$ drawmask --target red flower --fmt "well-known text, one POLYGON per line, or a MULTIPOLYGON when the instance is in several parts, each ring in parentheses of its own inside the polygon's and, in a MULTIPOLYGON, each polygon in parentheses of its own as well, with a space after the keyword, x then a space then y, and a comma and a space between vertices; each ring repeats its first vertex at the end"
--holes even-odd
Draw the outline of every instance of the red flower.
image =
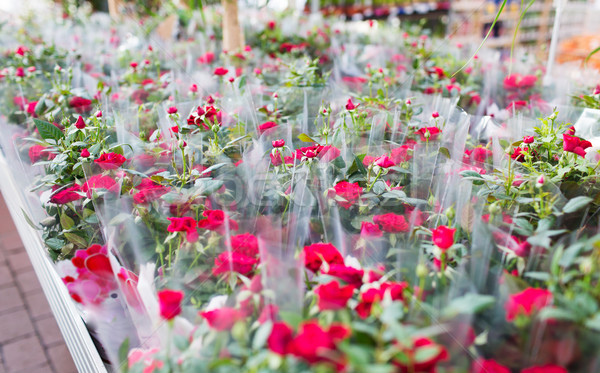
POLYGON ((106 170, 111 170, 119 168, 127 159, 123 155, 110 152, 112 153, 103 153, 99 158, 94 161, 101 169, 106 170))
POLYGON ((80 154, 80 156, 84 158, 88 158, 90 155, 89 150, 86 148, 82 149, 82 150, 80 154))
POLYGON ((544 366, 537 366, 531 367, 521 370, 521 373, 568 373, 568 370, 560 366, 554 365, 546 365, 544 366))
POLYGON ((346 105, 345 106, 346 110, 350 111, 354 110, 360 106, 360 104, 355 105, 352 101, 352 100, 353 99, 349 98, 346 105))
POLYGON ((175 107, 170 107, 167 109, 167 113, 170 114, 176 114, 178 111, 179 110, 175 107))
POLYGON ((278 354, 283 355, 288 354, 288 347, 293 339, 293 331, 288 325, 283 322, 274 322, 271 332, 267 340, 267 345, 270 350, 278 354))
POLYGON ((536 288, 528 288, 519 293, 510 295, 506 304, 505 303, 506 317, 507 321, 512 321, 519 315, 529 316, 534 312, 536 312, 549 305, 552 301, 552 294, 549 290, 536 288))
POLYGON ((485 163, 488 159, 492 157, 493 155, 492 151, 489 150, 484 147, 480 146, 470 150, 465 150, 465 163, 470 161, 477 163, 485 163))
POLYGON ((518 100, 516 101, 512 101, 506 108, 506 110, 510 111, 514 110, 516 111, 521 109, 528 108, 529 106, 527 102, 527 101, 522 100, 518 100))
POLYGON ((404 216, 391 213, 386 213, 388 214, 376 215, 373 218, 373 222, 379 225, 384 232, 395 233, 408 232, 410 228, 404 216))
POLYGON ((212 52, 207 52, 202 56, 197 59, 199 63, 205 64, 209 64, 215 61, 215 54, 212 52))
POLYGON ((354 291, 354 287, 349 285, 341 287, 337 281, 331 281, 330 283, 317 286, 314 291, 318 298, 318 306, 320 311, 329 310, 337 310, 345 308, 348 301, 352 296, 354 291))
POLYGON ((437 364, 440 362, 448 359, 449 355, 445 347, 439 345, 427 338, 423 337, 418 337, 413 340, 413 345, 409 347, 398 344, 399 349, 401 350, 408 361, 404 359, 402 361, 398 360, 394 361, 395 365, 399 366, 402 373, 415 372, 422 372, 435 373, 437 364), (424 359, 419 357, 419 350, 423 349, 427 349, 428 351, 424 359))
POLYGON ((145 204, 158 199, 163 195, 169 192, 170 188, 169 187, 165 187, 153 181, 152 179, 146 178, 141 181, 140 184, 135 187, 138 191, 133 196, 134 203, 139 204, 145 204))
POLYGON ((327 331, 315 321, 310 321, 301 325, 296 336, 286 347, 289 353, 310 363, 316 363, 326 361, 331 361, 332 354, 336 349, 337 343, 348 337, 351 333, 347 327, 338 325, 332 325, 327 331))
POLYGON ((79 185, 75 184, 71 187, 62 189, 57 192, 52 194, 50 198, 50 203, 61 204, 66 204, 83 198, 83 196, 77 192, 81 190, 79 185))
POLYGON ((29 148, 28 153, 31 163, 33 164, 45 158, 46 159, 50 159, 50 157, 54 155, 44 146, 42 145, 34 145, 29 148))
POLYGON ((276 26, 276 22, 272 20, 267 23, 267 26, 270 30, 274 30, 276 26))
POLYGON ((207 219, 198 220, 198 227, 204 229, 215 231, 221 233, 223 233, 227 225, 230 230, 237 230, 238 226, 237 222, 231 219, 221 210, 205 210, 202 215, 207 219))
POLYGON ((25 77, 25 72, 23 67, 17 67, 15 71, 15 76, 18 77, 25 77))
POLYGON ((364 237, 380 237, 384 234, 383 233, 379 227, 379 225, 374 223, 366 222, 363 221, 361 224, 361 236, 364 237))
POLYGON ((38 103, 38 101, 32 101, 27 104, 26 112, 32 116, 34 117, 38 117, 37 116, 35 112, 35 109, 38 103))
POLYGON ((379 288, 371 288, 362 293, 360 297, 360 302, 355 309, 355 310, 360 317, 364 319, 370 315, 373 304, 379 302, 388 294, 391 300, 395 301, 404 299, 404 290, 408 288, 408 284, 404 282, 386 282, 381 284, 379 288))
POLYGON ((305 246, 303 250, 304 254, 305 267, 313 272, 317 272, 321 267, 324 261, 329 265, 336 264, 344 265, 344 260, 336 247, 329 243, 317 243, 307 246, 305 246))
POLYGON ((511 373, 510 369, 502 365, 491 359, 487 360, 481 359, 472 362, 470 373, 511 373))
POLYGON ((358 269, 338 264, 331 264, 325 274, 342 280, 349 285, 353 286, 355 288, 360 288, 363 282, 364 272, 362 269, 358 269))
POLYGON ((133 307, 139 311, 143 313, 141 299, 137 289, 138 280, 138 276, 134 273, 121 267, 117 276, 121 289, 129 306, 133 307))
POLYGON ((74 109, 77 113, 82 114, 91 110, 92 108, 92 100, 86 99, 82 97, 76 96, 71 98, 69 102, 69 106, 74 109))
POLYGON ((436 140, 437 136, 441 131, 439 128, 435 127, 424 127, 415 132, 419 135, 420 135, 421 141, 425 141, 432 140, 430 141, 436 140))
POLYGON ((186 237, 187 241, 192 243, 197 241, 199 237, 198 233, 196 229, 197 223, 193 218, 189 217, 182 217, 180 218, 176 217, 166 218, 171 222, 166 231, 173 232, 186 232, 186 237))
POLYGON ((244 233, 239 235, 231 236, 231 250, 250 257, 255 257, 259 254, 258 241, 256 237, 252 234, 248 233, 244 233))
MULTIPOLYGON (((261 312, 257 320, 259 324, 263 324, 268 321, 275 321, 279 312, 279 308, 278 306, 273 304, 269 304, 264 307, 261 312)), ((254 278, 259 278, 258 276, 254 278)))
POLYGON ((277 149, 274 154, 272 153, 270 154, 271 162, 274 167, 277 167, 283 164, 281 154, 277 149))
POLYGON ((258 260, 236 252, 225 251, 220 254, 215 260, 214 266, 212 270, 213 275, 217 276, 221 274, 227 274, 233 272, 245 275, 247 275, 254 271, 255 266, 258 262, 258 260))
POLYGON ((578 137, 569 135, 567 134, 563 134, 563 150, 565 151, 574 153, 580 156, 585 157, 586 153, 585 150, 593 145, 589 141, 583 140, 578 137))
POLYGON ((79 129, 83 129, 87 126, 86 125, 84 121, 82 116, 80 115, 77 120, 75 124, 75 127, 79 129))
POLYGON ((258 129, 261 134, 269 129, 277 127, 279 125, 275 122, 271 121, 267 121, 259 126, 258 129))
POLYGON ((434 244, 443 251, 444 251, 451 247, 454 243, 454 235, 457 229, 453 229, 446 226, 440 226, 432 230, 432 240, 434 244))
POLYGON ((363 192, 363 188, 359 186, 358 182, 352 183, 347 182, 349 181, 341 181, 335 185, 334 189, 334 193, 330 193, 338 196, 344 199, 342 200, 336 198, 336 202, 341 206, 346 209, 348 209, 354 205, 359 199, 363 192))
POLYGON ((317 157, 322 161, 327 162, 331 161, 339 156, 342 152, 337 148, 330 145, 325 146, 319 145, 312 145, 314 146, 305 147, 297 149, 294 154, 294 158, 300 160, 304 158, 310 159, 317 157))
POLYGON ((216 67, 214 71, 214 75, 221 76, 223 76, 227 74, 229 70, 222 67, 216 67))
POLYGON ((92 198, 93 190, 98 189, 104 189, 112 193, 119 194, 120 187, 116 180, 109 176, 105 175, 95 175, 91 176, 82 186, 80 190, 86 194, 88 198, 92 198))
POLYGON ((200 314, 207 322, 210 328, 214 329, 218 331, 225 331, 230 330, 237 321, 243 319, 243 315, 236 309, 228 307, 223 307, 223 308, 202 312, 200 314))
POLYGON ((382 168, 388 168, 394 166, 395 164, 392 159, 387 156, 381 156, 375 160, 375 165, 376 165, 382 168))
POLYGON ((180 291, 172 290, 163 290, 158 293, 160 316, 166 320, 171 320, 177 316, 182 312, 181 303, 184 297, 184 293, 180 291))
POLYGON ((534 136, 525 136, 523 140, 523 143, 528 144, 530 144, 534 142, 534 136))
POLYGON ((280 148, 284 146, 285 146, 285 140, 281 139, 277 140, 272 141, 272 146, 275 148, 280 148))
POLYGON ((392 161, 396 164, 400 164, 400 163, 409 161, 412 157, 413 156, 409 154, 409 152, 412 148, 408 145, 403 145, 399 147, 391 150, 391 157, 392 161))
POLYGON ((511 156, 512 159, 518 162, 522 162, 525 161, 525 154, 529 153, 529 148, 527 147, 522 148, 518 147, 515 147, 511 156))

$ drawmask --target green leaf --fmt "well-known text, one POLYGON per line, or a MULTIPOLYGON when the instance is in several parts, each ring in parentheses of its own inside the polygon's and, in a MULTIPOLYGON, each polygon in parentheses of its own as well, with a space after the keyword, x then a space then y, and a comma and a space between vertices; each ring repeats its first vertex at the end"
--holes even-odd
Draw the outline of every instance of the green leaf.
POLYGON ((68 233, 64 233, 65 238, 71 242, 72 243, 82 248, 87 248, 88 244, 86 240, 80 236, 74 233, 66 232, 68 233))
POLYGON ((598 331, 600 331, 600 312, 593 317, 589 319, 585 322, 585 326, 588 328, 598 331))
POLYGON ((566 205, 564 206, 562 211, 565 213, 570 213, 575 212, 581 209, 589 204, 592 200, 592 198, 585 196, 580 196, 572 199, 568 201, 566 205))
POLYGON ((440 147, 439 152, 447 158, 449 159, 451 158, 449 150, 445 147, 440 147))
POLYGON ((464 177, 468 177, 472 178, 483 179, 482 175, 479 173, 475 171, 471 170, 466 170, 461 172, 460 171, 460 175, 464 177))
POLYGON ((279 314, 282 320, 294 328, 298 327, 303 320, 303 318, 300 314, 288 311, 281 311, 279 314))
POLYGON ((523 277, 527 277, 532 279, 541 281, 546 282, 550 280, 551 279, 551 275, 549 273, 545 272, 535 272, 531 271, 533 272, 526 272, 523 277))
POLYGON ((50 238, 46 240, 45 239, 45 244, 50 248, 54 250, 60 250, 65 246, 65 242, 62 240, 56 237, 52 238, 50 238))
POLYGON ((45 140, 49 140, 51 139, 57 141, 64 137, 64 133, 58 128, 51 123, 35 118, 33 120, 38 130, 41 137, 45 140))
POLYGON ((552 307, 547 307, 540 310, 538 317, 542 320, 546 320, 550 319, 554 320, 575 321, 576 319, 573 313, 569 311, 563 309, 552 307))
POLYGON ((600 51, 600 47, 597 47, 589 53, 586 57, 584 61, 584 63, 586 66, 590 58, 598 52, 600 51))
POLYGON ((128 370, 128 363, 127 365, 130 342, 128 336, 123 342, 119 348, 118 352, 119 362, 121 363, 120 366, 121 372, 126 373, 128 370))
POLYGON ((298 139, 303 142, 310 142, 317 143, 317 141, 313 139, 309 136, 303 133, 299 135, 298 134, 298 139))
POLYGON ((272 322, 268 321, 268 322, 263 323, 257 330, 254 336, 254 338, 252 344, 252 348, 256 350, 258 350, 262 348, 265 344, 272 330, 272 322))
POLYGON ((33 228, 37 230, 41 229, 34 223, 26 212, 21 208, 21 211, 27 223, 33 228))
POLYGON ((67 230, 71 229, 74 225, 75 224, 72 218, 70 218, 67 214, 63 213, 60 217, 60 223, 63 229, 67 230))
POLYGON ((493 296, 476 294, 474 293, 470 293, 453 300, 451 302, 444 310, 444 314, 451 317, 460 314, 474 314, 479 312, 493 305, 496 299, 493 296))

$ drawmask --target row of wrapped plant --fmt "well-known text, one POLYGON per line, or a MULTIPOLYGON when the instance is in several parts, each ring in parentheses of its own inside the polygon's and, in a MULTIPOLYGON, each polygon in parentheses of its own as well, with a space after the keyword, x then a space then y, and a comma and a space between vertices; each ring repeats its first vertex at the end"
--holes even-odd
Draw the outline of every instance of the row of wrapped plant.
POLYGON ((27 214, 41 236, 66 286, 115 371, 144 372, 330 372, 592 372, 598 370, 600 346, 599 164, 593 131, 600 94, 594 84, 571 84, 571 95, 557 94, 565 84, 559 78, 544 86, 543 67, 499 61, 497 55, 483 51, 470 60, 470 46, 448 46, 416 27, 399 32, 383 22, 357 25, 260 12, 247 22, 248 47, 241 51, 222 51, 215 31, 218 18, 207 9, 187 30, 187 39, 165 44, 130 24, 112 25, 100 17, 77 16, 60 24, 39 22, 21 35, 21 45, 9 45, 0 60, 2 148, 31 207, 27 214), (47 40, 50 34, 70 37, 47 40))

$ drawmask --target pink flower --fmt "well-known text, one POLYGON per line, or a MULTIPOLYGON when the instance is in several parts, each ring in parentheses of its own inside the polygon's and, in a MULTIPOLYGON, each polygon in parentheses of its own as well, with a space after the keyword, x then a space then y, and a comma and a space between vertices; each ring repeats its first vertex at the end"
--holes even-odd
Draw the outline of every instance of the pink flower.
POLYGON ((184 295, 182 291, 171 290, 166 290, 158 291, 159 309, 160 315, 163 319, 167 320, 171 320, 180 314, 182 311, 181 305, 184 295))
POLYGON ((436 111, 435 110, 432 114, 432 118, 434 118, 434 119, 439 117, 439 113, 436 111))
POLYGON ((138 63, 136 62, 131 62, 130 64, 130 68, 131 66, 134 70, 135 69, 138 67, 138 63))
POLYGON ((75 124, 75 127, 79 129, 83 129, 87 126, 86 125, 82 117, 83 116, 79 116, 75 124))
POLYGON ((518 315, 529 316, 551 304, 552 300, 552 294, 549 290, 530 287, 519 293, 510 295, 506 304, 505 303, 506 317, 507 321, 512 322, 518 315))
POLYGON ((214 75, 221 76, 223 76, 227 74, 229 70, 225 68, 221 67, 216 67, 214 71, 214 75))
POLYGON ((415 132, 419 135, 420 135, 421 141, 426 141, 430 140, 432 141, 436 139, 438 134, 442 132, 441 131, 440 129, 436 127, 424 127, 415 132))
POLYGON ((537 81, 537 77, 533 75, 529 75, 523 76, 519 74, 514 74, 507 76, 504 80, 503 84, 505 89, 509 91, 522 90, 528 89, 533 87, 537 81))
POLYGON ((80 156, 84 158, 88 158, 90 155, 89 149, 85 148, 81 150, 80 156))
POLYGON ((23 67, 17 67, 15 71, 15 76, 18 77, 25 77, 25 72, 23 67))
POLYGON ((179 110, 175 107, 170 107, 167 109, 167 113, 170 114, 176 114, 178 111, 179 110))
POLYGON ((383 234, 378 224, 363 221, 361 224, 361 236, 365 238, 370 237, 381 237, 383 234))
POLYGON ((395 164, 392 159, 387 156, 381 156, 375 160, 375 165, 376 165, 382 168, 388 168, 394 166, 395 164))
POLYGON ((346 110, 350 111, 354 110, 360 106, 360 104, 355 105, 352 101, 352 100, 353 99, 349 98, 346 105, 345 106, 346 110))
POLYGON ((565 151, 574 153, 580 156, 585 157, 586 153, 585 150, 593 145, 589 141, 583 140, 578 137, 569 135, 567 134, 563 134, 563 150, 565 151))
POLYGON ((210 328, 219 331, 226 331, 231 329, 235 323, 243 318, 243 317, 239 310, 233 308, 227 307, 222 308, 198 313, 207 321, 210 328))
POLYGON ((281 139, 277 140, 272 141, 272 146, 275 148, 280 148, 284 146, 285 146, 285 140, 281 139))
POLYGON ((202 56, 198 58, 198 62, 202 64, 210 64, 215 61, 215 54, 212 52, 207 52, 202 56))
POLYGON ((183 217, 179 218, 175 217, 166 218, 171 222, 166 231, 173 232, 185 232, 187 241, 192 243, 197 241, 199 237, 198 233, 196 229, 197 223, 193 218, 189 217, 183 217))
POLYGON ((534 137, 532 136, 525 136, 523 139, 523 143, 528 144, 530 144, 534 142, 534 137))
POLYGON ((101 169, 106 170, 111 170, 119 168, 127 159, 123 155, 111 152, 112 153, 104 153, 98 158, 94 161, 101 169))
POLYGON ((160 350, 158 348, 147 350, 143 350, 138 348, 134 348, 128 352, 128 366, 131 371, 136 364, 140 363, 143 364, 144 369, 143 369, 142 373, 153 373, 155 369, 158 370, 162 369, 164 365, 164 362, 154 358, 154 355, 158 354, 160 350))
POLYGON ((445 226, 440 226, 437 228, 432 230, 432 240, 434 244, 443 251, 444 251, 451 247, 454 243, 454 237, 456 230, 445 226))
POLYGON ((336 247, 329 243, 316 243, 308 246, 305 246, 303 250, 304 256, 305 267, 313 272, 318 272, 324 262, 329 265, 338 264, 344 265, 344 260, 336 247))
POLYGON ((360 198, 363 192, 363 188, 359 186, 358 182, 352 183, 347 182, 349 181, 341 181, 335 185, 334 190, 333 196, 329 197, 338 196, 344 200, 336 199, 337 203, 344 208, 347 209, 351 208, 360 198))

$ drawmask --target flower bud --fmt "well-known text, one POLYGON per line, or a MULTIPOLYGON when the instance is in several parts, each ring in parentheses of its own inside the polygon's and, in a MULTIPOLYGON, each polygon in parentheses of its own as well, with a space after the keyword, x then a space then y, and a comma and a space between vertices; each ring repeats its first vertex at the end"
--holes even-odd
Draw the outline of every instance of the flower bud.
POLYGON ((540 175, 537 179, 536 182, 536 186, 537 188, 541 188, 544 184, 545 183, 545 179, 544 175, 540 175))
POLYGON ((593 261, 590 257, 586 257, 580 262, 579 267, 580 271, 585 275, 589 275, 593 270, 594 265, 593 261))
POLYGON ((418 264, 416 268, 416 273, 417 277, 422 278, 427 276, 429 272, 426 266, 422 264, 418 264))

